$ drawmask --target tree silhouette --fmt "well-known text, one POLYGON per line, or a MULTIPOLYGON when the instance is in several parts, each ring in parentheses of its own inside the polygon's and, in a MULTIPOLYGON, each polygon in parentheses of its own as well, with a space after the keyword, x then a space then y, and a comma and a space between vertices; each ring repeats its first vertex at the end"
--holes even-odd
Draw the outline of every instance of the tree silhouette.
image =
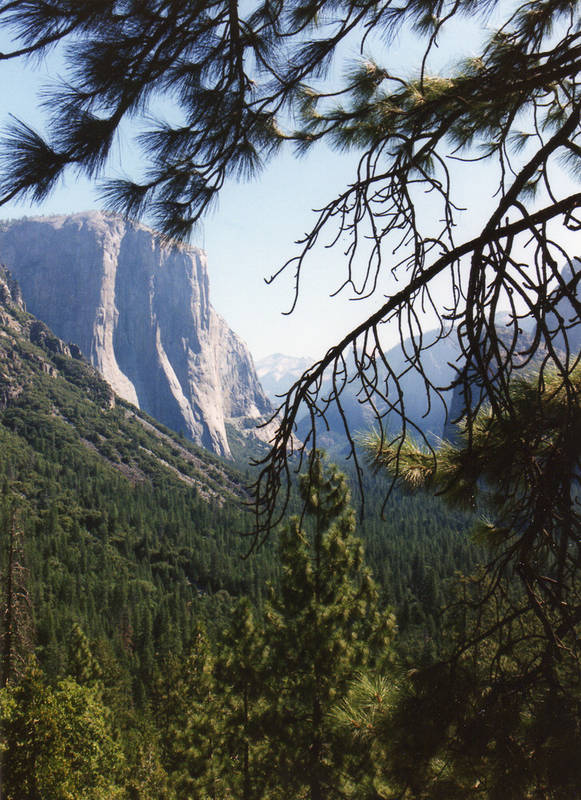
POLYGON ((478 511, 483 514, 476 526, 475 535, 490 547, 490 558, 481 582, 485 589, 477 603, 486 604, 490 598, 499 598, 500 616, 496 615, 491 623, 493 629, 533 615, 540 626, 535 646, 530 645, 530 670, 550 673, 567 650, 577 658, 577 637, 581 623, 580 558, 581 531, 578 522, 581 426, 581 370, 578 366, 571 375, 572 398, 558 375, 545 375, 540 394, 536 376, 513 378, 510 389, 513 413, 494 414, 490 407, 481 407, 472 425, 462 427, 455 443, 443 441, 436 455, 407 439, 402 446, 385 443, 379 434, 371 433, 364 440, 364 445, 375 467, 386 472, 411 489, 431 489, 451 504, 478 511), (522 591, 514 595, 515 578, 522 591))
POLYGON ((444 614, 445 655, 373 696, 373 687, 362 682, 354 687, 350 705, 340 709, 339 720, 358 740, 360 726, 368 718, 367 745, 375 754, 375 771, 391 788, 394 796, 421 798, 534 798, 563 798, 574 795, 580 779, 578 762, 580 697, 578 636, 581 630, 581 611, 578 509, 581 423, 579 396, 581 372, 577 366, 570 377, 575 397, 569 398, 558 374, 545 374, 541 393, 536 374, 512 379, 510 390, 513 414, 494 414, 490 407, 482 405, 471 426, 462 425, 453 442, 443 441, 435 454, 409 439, 398 445, 385 443, 377 432, 366 435, 363 444, 376 468, 412 491, 427 490, 440 495, 447 503, 479 512, 473 534, 489 548, 489 560, 476 575, 458 581, 444 614))

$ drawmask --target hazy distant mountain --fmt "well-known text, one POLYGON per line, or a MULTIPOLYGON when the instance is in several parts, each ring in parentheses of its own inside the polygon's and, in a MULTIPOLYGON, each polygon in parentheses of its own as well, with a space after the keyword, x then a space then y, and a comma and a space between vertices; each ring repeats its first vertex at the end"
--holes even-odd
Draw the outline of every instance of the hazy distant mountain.
MULTIPOLYGON (((406 413, 421 430, 430 435, 442 436, 446 417, 446 410, 443 402, 434 397, 428 409, 424 384, 420 375, 413 370, 403 375, 401 381, 406 399, 406 413)), ((281 394, 288 390, 307 368, 313 364, 313 360, 278 354, 273 354, 257 362, 257 371, 266 392, 275 402, 275 394, 281 394)), ((425 352, 422 362, 426 373, 436 386, 448 386, 453 379, 455 362, 458 356, 458 347, 452 336, 441 341, 425 352)), ((351 433, 369 429, 374 423, 373 411, 365 399, 361 402, 358 392, 359 387, 356 381, 344 388, 340 399, 351 433)), ((339 454, 348 447, 342 416, 335 407, 330 407, 326 415, 328 428, 321 422, 318 432, 318 445, 335 454, 339 454)), ((386 359, 397 374, 406 370, 406 357, 403 349, 398 345, 386 352, 386 359)), ((310 426, 310 419, 306 416, 299 421, 297 435, 303 439, 307 436, 310 426)), ((330 376, 323 381, 322 397, 330 386, 330 376)), ((352 358, 347 358, 350 375, 354 374, 352 358)), ((394 414, 393 429, 399 428, 399 420, 394 414)), ((436 335, 427 332, 424 337, 428 341, 436 335)), ((451 395, 448 391, 443 397, 448 403, 451 395)), ((385 370, 380 365, 380 375, 385 375, 385 370)), ((409 350, 409 341, 405 348, 409 350)))
MULTIPOLYGON (((565 328, 570 367, 581 351, 581 322, 573 305, 568 299, 563 298, 556 303, 556 313, 547 314, 546 326, 548 331, 554 335, 552 344, 558 354, 565 360, 565 338, 559 329, 565 328)), ((544 343, 544 332, 541 336, 539 342, 535 345, 536 320, 532 317, 519 320, 519 338, 514 360, 515 365, 524 359, 529 370, 536 362, 537 366, 547 354, 547 349, 544 343), (528 360, 532 346, 536 346, 535 354, 532 363, 528 360)), ((456 386, 450 404, 449 419, 444 431, 445 438, 453 439, 455 435, 454 423, 464 411, 466 403, 462 387, 456 386)), ((561 278, 568 283, 574 276, 577 280, 576 291, 577 299, 581 298, 581 259, 574 258, 571 266, 567 264, 561 271, 561 278)), ((496 319, 500 323, 510 323, 509 314, 498 314, 496 319)), ((512 326, 505 333, 508 340, 512 338, 512 326)), ((501 336, 503 329, 499 329, 501 336)))
POLYGON ((297 357, 276 353, 256 360, 256 371, 265 392, 275 406, 280 400, 280 395, 285 394, 295 381, 314 363, 314 359, 307 357, 297 357))
POLYGON ((248 348, 211 306, 205 253, 190 246, 165 247, 150 229, 109 214, 93 212, 66 216, 19 220, 0 224, 0 261, 8 266, 20 284, 28 309, 52 328, 59 338, 76 343, 119 395, 190 439, 221 455, 231 455, 226 426, 234 426, 238 431, 268 439, 268 431, 256 431, 256 422, 272 411, 270 404, 259 383, 248 348))
MULTIPOLYGON (((385 358, 394 372, 401 375, 401 387, 404 393, 406 414, 418 428, 430 437, 454 436, 453 423, 464 407, 460 389, 443 391, 441 400, 433 392, 428 406, 424 380, 414 369, 406 373, 406 353, 412 353, 411 343, 408 339, 403 346, 396 345, 385 353, 385 358)), ((461 367, 459 346, 454 334, 427 348, 422 355, 422 366, 427 376, 436 387, 448 387, 454 379, 457 368, 461 367)), ((275 391, 281 393, 287 390, 313 362, 306 359, 274 354, 258 362, 258 371, 266 391, 272 397, 275 391)), ((359 384, 356 380, 344 389, 340 399, 351 434, 369 429, 374 423, 374 414, 365 398, 358 395, 359 384)), ((347 451, 348 446, 343 419, 337 409, 331 405, 326 415, 327 427, 321 421, 317 434, 317 444, 337 455, 347 451)), ((581 325, 575 310, 569 301, 563 299, 558 305, 558 314, 568 329, 568 346, 574 358, 581 348, 581 325)), ((523 352, 527 350, 534 334, 535 323, 532 318, 519 320, 523 352)), ((568 265, 562 272, 562 277, 568 281, 574 276, 578 277, 577 294, 581 297, 581 261, 576 258, 573 262, 573 272, 568 265)), ((297 436, 304 440, 309 433, 311 421, 306 415, 298 423, 297 436)), ((498 312, 497 323, 499 327, 510 322, 510 315, 506 312, 498 312)), ((394 413, 390 428, 394 434, 400 427, 399 417, 394 413)), ((435 340, 437 331, 424 332, 424 343, 435 340)), ((328 375, 323 382, 321 397, 329 392, 330 380, 328 375)), ((378 364, 380 385, 384 380, 386 372, 382 365, 378 364)), ((355 374, 352 358, 347 357, 349 375, 355 374)), ((557 328, 557 318, 549 317, 549 328, 557 328)), ((555 341, 563 348, 562 337, 555 341)), ((393 397, 394 388, 389 386, 393 397)))
MULTIPOLYGON (((581 351, 581 322, 576 310, 571 303, 565 299, 561 299, 557 306, 557 311, 563 324, 567 330, 567 345, 571 353, 575 356, 581 351)), ((581 259, 577 258, 572 260, 572 265, 567 264, 561 272, 561 277, 567 282, 574 278, 576 279, 576 296, 578 300, 581 298, 581 259)), ((559 323, 554 314, 549 316, 549 330, 555 329, 559 323)), ((561 335, 558 339, 559 345, 564 349, 564 340, 561 335)))

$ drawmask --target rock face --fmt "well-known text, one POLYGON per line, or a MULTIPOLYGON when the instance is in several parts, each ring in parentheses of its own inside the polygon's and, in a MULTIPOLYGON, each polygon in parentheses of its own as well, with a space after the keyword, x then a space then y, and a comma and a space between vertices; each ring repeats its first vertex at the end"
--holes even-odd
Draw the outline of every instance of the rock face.
POLYGON ((190 246, 165 247, 150 229, 109 214, 91 212, 82 214, 13 221, 0 225, 0 261, 8 266, 21 287, 28 310, 43 321, 62 339, 76 343, 118 394, 162 422, 216 453, 230 455, 226 429, 227 423, 256 436, 255 425, 272 409, 257 379, 252 359, 244 343, 214 310, 209 302, 209 285, 204 252, 190 246))

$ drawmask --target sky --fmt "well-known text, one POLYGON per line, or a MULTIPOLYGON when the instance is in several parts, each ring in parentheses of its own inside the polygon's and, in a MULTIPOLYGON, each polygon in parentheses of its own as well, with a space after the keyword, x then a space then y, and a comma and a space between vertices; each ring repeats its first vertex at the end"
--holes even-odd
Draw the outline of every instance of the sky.
MULTIPOLYGON (((256 360, 273 352, 318 358, 348 331, 374 311, 394 284, 388 276, 372 299, 354 301, 347 291, 332 299, 329 295, 338 288, 344 277, 344 261, 341 248, 319 249, 308 262, 296 310, 289 316, 285 314, 293 299, 292 275, 290 271, 268 287, 264 281, 298 250, 293 243, 312 227, 315 217, 311 210, 325 204, 353 180, 359 155, 355 153, 339 154, 322 145, 298 160, 290 150, 278 156, 253 183, 227 183, 216 207, 195 232, 190 243, 203 248, 207 254, 212 304, 248 345, 256 360)), ((42 127, 42 112, 39 108, 39 90, 63 70, 57 54, 42 62, 29 64, 20 60, 0 63, 1 125, 11 113, 35 127, 42 127)), ((0 208, 0 218, 72 213, 101 207, 95 188, 88 180, 71 175, 40 207, 13 203, 0 208)), ((487 178, 480 167, 456 170, 459 201, 471 209, 464 224, 467 232, 484 216, 491 199, 477 189, 487 178)), ((442 66, 476 51, 483 31, 463 20, 452 30, 435 57, 442 66)), ((414 71, 421 52, 416 42, 408 38, 395 41, 388 59, 410 75, 414 71)), ((109 174, 122 175, 137 156, 129 142, 121 141, 116 147, 109 174)), ((8 48, 8 42, 0 36, 0 49, 8 48)))
MULTIPOLYGON (((256 360, 275 351, 292 355, 318 357, 330 346, 342 328, 357 323, 373 310, 376 300, 363 306, 346 299, 331 303, 328 296, 337 286, 340 269, 337 265, 338 254, 325 251, 312 269, 296 310, 292 315, 286 315, 293 297, 292 281, 284 276, 268 287, 265 280, 296 252, 293 244, 309 227, 314 216, 311 209, 325 203, 351 179, 358 157, 338 157, 325 147, 297 160, 290 149, 267 166, 257 180, 246 183, 228 182, 222 191, 218 203, 193 233, 190 243, 207 251, 211 303, 247 344, 256 360)), ((42 130, 43 115, 38 102, 40 90, 59 74, 59 59, 51 57, 42 63, 30 65, 20 60, 0 63, 0 93, 4 114, 0 121, 5 124, 9 113, 42 130)), ((43 204, 11 203, 0 207, 0 219, 30 216, 73 213, 102 207, 95 186, 85 178, 70 174, 43 204)), ((129 142, 117 143, 111 171, 120 176, 136 157, 129 142)), ((8 45, 0 38, 0 50, 8 45)))

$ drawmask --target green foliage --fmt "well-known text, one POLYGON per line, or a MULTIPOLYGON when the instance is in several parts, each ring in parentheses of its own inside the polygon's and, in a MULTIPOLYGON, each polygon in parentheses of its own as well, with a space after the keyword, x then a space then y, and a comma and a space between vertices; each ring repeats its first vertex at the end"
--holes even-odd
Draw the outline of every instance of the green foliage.
MULTIPOLYGON (((289 139, 302 152, 323 139, 340 151, 350 148, 364 150, 353 182, 323 206, 296 254, 274 275, 293 270, 296 303, 304 264, 322 242, 343 243, 346 260, 342 287, 366 297, 383 285, 385 274, 403 279, 396 292, 392 285, 369 318, 345 334, 294 384, 282 408, 281 421, 254 487, 258 542, 284 515, 280 501, 281 475, 288 477, 296 421, 304 414, 314 427, 303 439, 308 449, 317 424, 334 406, 348 429, 344 403, 355 378, 379 426, 398 414, 404 435, 413 424, 406 411, 405 378, 414 371, 425 389, 426 412, 453 385, 463 389, 461 412, 472 419, 478 399, 488 400, 495 417, 507 409, 517 414, 509 388, 513 374, 536 355, 563 379, 567 410, 560 433, 566 439, 576 403, 572 377, 578 352, 575 340, 579 314, 577 263, 567 252, 581 197, 560 175, 563 165, 574 177, 579 171, 579 5, 573 0, 526 0, 514 7, 499 0, 287 0, 241 3, 227 0, 122 3, 42 0, 15 0, 0 7, 0 24, 18 44, 1 59, 38 56, 61 43, 66 75, 43 99, 48 115, 46 139, 20 120, 11 121, 3 143, 0 203, 22 196, 42 201, 69 167, 93 178, 105 167, 117 132, 137 116, 149 121, 137 137, 143 153, 139 178, 108 181, 102 191, 111 208, 129 216, 150 215, 168 239, 184 239, 215 200, 228 177, 251 177, 289 139), (485 23, 497 12, 498 28, 489 31, 475 54, 436 73, 432 56, 450 28, 464 16, 485 23), (458 374, 448 388, 433 384, 424 368, 430 347, 452 335, 459 345, 458 374), (463 204, 465 164, 457 171, 449 166, 457 159, 486 164, 485 197, 492 205, 481 220, 463 204), (418 41, 424 54, 407 72, 391 60, 390 44, 397 35, 418 41), (391 368, 380 345, 384 323, 392 323, 408 356, 403 367, 391 368), (170 97, 176 119, 150 122, 150 100, 170 97), (328 67, 355 42, 366 55, 331 75, 328 67), (424 339, 425 308, 437 316, 436 342, 424 339), (532 341, 523 340, 523 323, 533 320, 532 341), (462 209, 471 214, 470 225, 462 226, 462 209), (497 310, 508 308, 508 329, 497 310), (288 129, 298 119, 299 130, 288 129)), ((98 428, 92 442, 113 465, 133 460, 126 442, 110 437, 102 442, 98 428)), ((15 418, 17 430, 27 430, 27 423, 15 418)), ((541 390, 546 370, 541 370, 536 389, 541 390)))
POLYGON ((26 664, 34 645, 33 622, 24 552, 22 528, 17 516, 16 505, 6 490, 0 504, 0 539, 6 542, 4 557, 0 562, 5 564, 1 574, 2 582, 2 597, 0 601, 1 620, 0 633, 0 688, 4 687, 8 681, 18 676, 26 664))
POLYGON ((335 795, 343 781, 341 777, 347 758, 340 741, 329 722, 329 711, 346 692, 357 671, 381 658, 386 659, 386 650, 395 630, 393 614, 378 609, 378 592, 363 560, 362 543, 354 536, 355 524, 354 513, 349 504, 350 495, 345 476, 332 466, 326 469, 320 457, 311 476, 303 476, 300 487, 306 511, 312 522, 312 529, 303 526, 298 518, 293 518, 280 538, 281 581, 266 610, 267 638, 272 651, 273 671, 284 676, 279 683, 275 722, 278 740, 277 757, 277 783, 300 796, 303 791, 314 800, 335 795))
MULTIPOLYGON (((228 619, 229 596, 249 595, 262 605, 267 580, 276 583, 279 568, 270 545, 246 561, 247 541, 238 535, 248 524, 236 501, 243 496, 243 478, 234 468, 192 446, 120 400, 112 407, 109 389, 87 364, 49 349, 45 343, 32 344, 28 336, 33 320, 26 314, 0 343, 0 357, 5 354, 9 382, 22 388, 0 412, 0 478, 5 489, 1 502, 6 521, 0 554, 0 566, 7 566, 9 522, 14 496, 18 496, 28 591, 32 602, 38 658, 53 677, 69 668, 77 678, 66 647, 73 625, 79 624, 109 672, 104 684, 118 687, 117 705, 144 703, 157 659, 187 651, 194 621, 205 618, 213 637, 228 619)), ((470 569, 475 556, 461 543, 466 521, 423 502, 398 495, 389 507, 386 521, 376 511, 369 513, 360 530, 366 542, 368 560, 379 579, 385 601, 401 612, 401 627, 408 637, 423 637, 423 623, 429 622, 431 639, 438 643, 437 617, 443 582, 458 568, 470 569)), ((380 506, 380 483, 370 481, 367 489, 370 508, 380 506)))
POLYGON ((101 668, 93 655, 87 638, 83 631, 78 623, 74 623, 71 630, 68 647, 68 657, 67 672, 75 681, 81 685, 88 686, 96 686, 102 676, 101 668))
POLYGON ((43 666, 54 677, 67 671, 83 684, 99 677, 86 659, 88 643, 94 651, 98 641, 108 673, 102 677, 106 687, 117 686, 117 705, 144 704, 156 658, 187 649, 194 619, 206 617, 219 627, 222 604, 218 592, 258 594, 258 587, 275 572, 266 551, 250 563, 241 560, 247 546, 239 535, 246 523, 238 502, 244 497, 242 476, 231 466, 184 441, 128 404, 114 403, 110 388, 87 363, 71 358, 52 334, 24 312, 17 319, 16 306, 4 305, 1 319, 0 362, 8 402, 0 408, 0 512, 1 516, 0 567, 5 580, 12 574, 14 619, 20 614, 19 633, 4 654, 35 649, 43 666), (28 615, 35 631, 24 648, 25 620, 20 608, 27 597, 31 603, 28 615), (18 532, 20 555, 12 551, 13 532, 18 532))
POLYGON ((174 796, 169 787, 169 779, 161 761, 161 747, 159 743, 160 735, 150 720, 136 719, 124 732, 123 740, 126 764, 124 783, 126 795, 131 800, 174 800, 174 796))
POLYGON ((435 453, 408 442, 392 444, 373 433, 367 439, 366 448, 375 465, 412 489, 425 487, 440 493, 449 504, 475 508, 477 504, 488 516, 476 526, 476 537, 489 546, 491 566, 497 575, 514 572, 519 579, 530 605, 546 628, 549 649, 560 648, 576 629, 581 613, 581 597, 579 591, 579 561, 576 550, 578 524, 576 506, 581 449, 581 370, 578 365, 565 381, 561 374, 545 372, 539 392, 537 375, 513 378, 510 389, 511 405, 504 409, 482 407, 471 424, 460 430, 456 443, 443 442, 435 453))
MULTIPOLYGON (((581 779, 578 760, 581 685, 579 681, 579 578, 573 505, 577 502, 579 466, 579 367, 570 376, 575 395, 571 398, 562 376, 544 374, 542 393, 538 391, 535 376, 513 380, 510 408, 494 414, 482 407, 469 427, 460 432, 456 445, 445 441, 437 452, 430 454, 412 444, 394 447, 372 434, 366 444, 379 465, 412 488, 425 486, 439 491, 453 503, 480 503, 494 518, 480 523, 476 534, 491 547, 489 561, 474 577, 458 582, 443 622, 448 635, 443 657, 408 674, 386 704, 368 691, 355 692, 350 730, 371 717, 376 775, 404 798, 535 798, 560 799, 574 796, 581 779)), ((349 729, 345 713, 340 722, 349 729)))
MULTIPOLYGON (((543 674, 530 698, 522 691, 506 712, 501 686, 514 690, 514 676, 527 662, 530 687, 544 661, 538 620, 516 616, 510 636, 494 640, 498 618, 490 611, 472 620, 470 596, 453 603, 446 626, 439 625, 439 606, 451 597, 444 583, 458 566, 471 570, 479 551, 464 541, 468 517, 445 511, 442 504, 396 491, 380 518, 381 481, 366 475, 368 515, 359 530, 378 584, 364 563, 346 478, 317 455, 312 473, 298 480, 304 515, 290 519, 280 534, 278 556, 269 546, 243 561, 248 541, 238 536, 244 520, 234 500, 242 495, 240 474, 216 459, 208 457, 125 404, 114 405, 89 367, 59 368, 47 334, 39 345, 30 341, 29 317, 22 315, 20 332, 0 339, 0 356, 14 354, 14 373, 7 372, 11 395, 0 413, 0 511, 7 524, 18 499, 22 553, 36 634, 24 654, 36 650, 41 666, 13 676, 1 697, 4 792, 8 800, 117 797, 131 800, 203 798, 284 799, 345 797, 377 799, 392 791, 457 793, 469 786, 468 774, 476 769, 487 777, 481 792, 487 798, 508 779, 510 749, 506 737, 486 738, 485 732, 503 725, 519 747, 520 766, 510 778, 515 787, 542 786, 551 781, 564 792, 578 779, 567 742, 576 747, 576 696, 569 662, 543 674), (450 650, 450 632, 458 653, 456 671, 432 666, 437 655, 450 650), (555 680, 573 687, 559 713, 551 713, 555 680), (395 622, 389 607, 397 608, 400 635, 394 644, 395 622), (478 730, 480 749, 466 736, 478 730), (564 755, 557 764, 551 748, 564 755)), ((5 575, 10 556, 10 524, 4 527, 0 559, 5 575)), ((513 609, 506 597, 500 610, 513 609)))
POLYGON ((198 798, 206 800, 227 796, 232 777, 232 764, 229 752, 225 744, 227 725, 224 713, 224 695, 217 691, 217 682, 214 673, 215 660, 210 643, 204 631, 198 629, 189 653, 182 660, 171 657, 164 663, 155 683, 153 702, 153 710, 157 727, 160 732, 163 764, 168 774, 170 784, 177 798, 198 798))
POLYGON ((574 797, 581 778, 578 759, 581 690, 575 652, 566 653, 550 675, 542 668, 543 630, 537 617, 521 613, 505 600, 503 609, 489 584, 466 580, 458 585, 458 598, 446 618, 448 657, 430 665, 377 680, 362 679, 353 686, 348 701, 339 708, 335 718, 343 730, 349 731, 354 751, 363 750, 369 758, 365 778, 374 777, 369 796, 373 797, 373 787, 382 787, 383 796, 415 800, 484 798, 488 800, 532 800, 540 797, 555 800, 574 797))
POLYGON ((243 597, 232 610, 230 621, 220 639, 216 667, 218 683, 223 699, 222 715, 226 732, 225 745, 230 756, 232 796, 248 800, 257 800, 262 797, 275 798, 279 793, 273 774, 276 733, 273 724, 273 708, 278 694, 273 684, 273 669, 276 669, 268 643, 268 629, 257 615, 248 599, 243 597))
POLYGON ((160 734, 162 762, 176 797, 237 797, 247 800, 266 798, 333 797, 338 790, 357 797, 355 787, 368 760, 345 749, 346 736, 333 724, 331 710, 347 694, 350 683, 361 668, 389 664, 395 625, 392 613, 379 610, 377 590, 363 561, 361 542, 353 536, 355 527, 345 476, 322 462, 316 483, 301 479, 301 490, 312 525, 301 526, 295 518, 281 534, 279 552, 281 571, 280 582, 272 588, 262 616, 245 597, 230 609, 228 625, 212 640, 200 629, 188 654, 181 658, 170 656, 157 673, 150 709, 160 734))
POLYGON ((4 751, 4 788, 6 800, 77 800, 81 797, 91 800, 108 800, 122 797, 123 754, 114 737, 107 711, 95 690, 78 684, 70 678, 61 679, 52 687, 33 663, 18 685, 8 685, 2 692, 1 704, 2 722, 2 743, 4 751))
POLYGON ((566 89, 576 76, 573 32, 552 43, 550 36, 568 14, 575 15, 575 3, 556 0, 526 3, 488 41, 480 54, 439 77, 422 70, 419 79, 406 79, 369 58, 346 69, 347 79, 339 91, 330 89, 324 80, 333 56, 354 29, 364 38, 376 28, 389 40, 403 28, 424 38, 428 54, 453 17, 466 12, 484 18, 499 2, 467 0, 453 4, 424 0, 405 4, 366 2, 301 3, 291 0, 274 4, 254 3, 244 9, 214 0, 200 8, 182 3, 163 13, 153 4, 131 6, 131 13, 119 13, 112 2, 88 10, 82 2, 69 2, 66 13, 55 3, 10 4, 0 19, 24 44, 5 57, 41 53, 59 41, 75 37, 75 46, 66 52, 70 79, 54 89, 47 102, 50 113, 48 142, 20 120, 12 123, 8 140, 11 152, 4 158, 10 169, 1 186, 4 196, 25 195, 41 200, 70 164, 93 176, 105 165, 117 130, 125 117, 145 113, 151 93, 169 93, 183 112, 183 120, 174 125, 161 120, 138 138, 149 166, 141 183, 124 180, 111 181, 103 193, 113 207, 135 217, 147 209, 169 236, 183 237, 214 199, 226 175, 242 177, 255 174, 285 138, 294 138, 302 148, 325 136, 339 149, 353 146, 375 148, 389 142, 408 152, 406 171, 422 170, 421 153, 446 137, 463 147, 483 140, 491 153, 506 145, 520 111, 536 106, 544 113, 536 128, 559 125, 572 105, 566 89), (304 126, 292 135, 281 131, 289 105, 298 109, 304 126))

